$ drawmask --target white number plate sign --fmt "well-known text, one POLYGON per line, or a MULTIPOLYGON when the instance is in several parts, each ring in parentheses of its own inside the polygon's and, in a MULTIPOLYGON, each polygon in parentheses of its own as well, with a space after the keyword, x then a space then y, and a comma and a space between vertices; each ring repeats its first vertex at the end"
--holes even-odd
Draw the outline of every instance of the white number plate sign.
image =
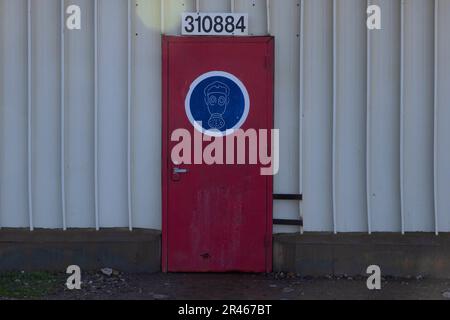
POLYGON ((248 35, 248 14, 213 13, 182 13, 182 35, 205 35, 244 36, 248 35))

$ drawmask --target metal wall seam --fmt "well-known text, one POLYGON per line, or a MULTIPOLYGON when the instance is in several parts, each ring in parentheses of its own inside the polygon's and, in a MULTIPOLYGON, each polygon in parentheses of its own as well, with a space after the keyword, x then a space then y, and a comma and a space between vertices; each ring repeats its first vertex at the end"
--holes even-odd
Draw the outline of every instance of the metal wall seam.
MULTIPOLYGON (((372 234, 372 228, 371 193, 371 150, 370 146, 371 120, 371 40, 370 31, 367 27, 367 66, 366 64, 367 72, 367 88, 366 92, 367 96, 367 102, 366 106, 367 112, 366 127, 367 125, 366 138, 366 176, 367 210, 368 234, 372 234)), ((371 6, 371 0, 367 0, 367 7, 371 6)))
POLYGON ((31 27, 32 20, 31 11, 32 9, 31 0, 28 0, 27 3, 27 94, 28 98, 27 105, 27 142, 28 164, 28 201, 29 221, 29 225, 30 231, 34 231, 33 212, 32 175, 32 109, 32 25, 31 27))
POLYGON ((435 0, 435 11, 434 42, 434 118, 434 182, 434 195, 435 217, 435 234, 439 236, 439 226, 438 203, 438 132, 438 121, 439 117, 438 110, 438 71, 439 73, 438 64, 438 55, 439 45, 438 41, 439 37, 439 4, 440 0, 435 0))
POLYGON ((62 211, 63 231, 67 230, 66 213, 66 204, 65 181, 65 5, 64 0, 61 0, 61 10, 60 14, 61 34, 61 64, 60 68, 61 83, 60 81, 61 89, 60 95, 61 119, 61 138, 60 136, 61 142, 61 161, 61 201, 62 211))
POLYGON ((333 0, 333 108, 333 116, 332 141, 332 195, 333 227, 334 233, 337 234, 337 226, 336 199, 337 195, 336 184, 336 170, 337 170, 336 166, 337 156, 336 158, 337 136, 337 4, 337 0, 333 0))
POLYGON ((95 0, 94 5, 94 169, 95 209, 95 219, 96 227, 97 232, 100 228, 99 219, 99 188, 98 165, 98 144, 99 140, 98 133, 99 128, 98 127, 99 91, 98 81, 99 83, 98 68, 98 31, 99 23, 98 21, 99 17, 98 12, 99 8, 99 0, 95 0))
POLYGON ((271 5, 270 0, 266 0, 266 10, 267 28, 267 34, 270 35, 271 35, 271 21, 270 23, 271 18, 270 3, 271 5))
POLYGON ((200 12, 200 0, 196 0, 195 6, 196 10, 196 12, 200 12))
POLYGON ((127 136, 127 180, 128 206, 128 210, 129 230, 132 231, 133 229, 132 212, 132 165, 131 161, 132 153, 132 5, 135 0, 128 0, 128 4, 127 43, 128 47, 127 58, 128 67, 127 82, 128 82, 127 87, 127 131, 128 129, 127 136))
MULTIPOLYGON (((303 196, 303 123, 304 103, 303 99, 304 93, 304 43, 304 32, 305 28, 304 23, 304 14, 305 0, 300 0, 300 29, 299 40, 300 48, 299 52, 300 56, 299 71, 299 127, 299 191, 303 196)), ((302 220, 304 219, 302 201, 299 201, 299 208, 300 216, 302 220)), ((301 233, 304 234, 304 229, 301 227, 301 233)))
POLYGON ((235 0, 230 0, 230 3, 231 13, 235 13, 235 0))
POLYGON ((405 198, 404 192, 405 186, 404 187, 405 180, 404 156, 405 136, 405 125, 404 120, 405 114, 405 107, 404 103, 405 99, 405 83, 404 79, 405 59, 405 16, 405 4, 404 0, 401 0, 400 5, 400 39, 401 37, 400 46, 400 203, 401 225, 401 232, 404 236, 405 232, 405 198))

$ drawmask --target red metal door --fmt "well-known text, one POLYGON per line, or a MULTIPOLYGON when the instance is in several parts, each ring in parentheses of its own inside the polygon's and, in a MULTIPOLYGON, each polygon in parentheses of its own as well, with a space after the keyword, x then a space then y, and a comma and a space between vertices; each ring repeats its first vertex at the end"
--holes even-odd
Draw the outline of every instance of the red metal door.
MULTIPOLYGON (((206 164, 198 150, 204 150, 214 141, 226 141, 236 129, 269 130, 273 129, 273 58, 274 50, 272 37, 163 37, 163 232, 162 269, 169 272, 270 272, 272 268, 272 176, 262 176, 260 162, 251 164, 247 153, 245 164, 237 164, 236 154, 229 156, 235 160, 231 165, 226 159, 224 163, 206 164), (183 160, 189 150, 192 154, 191 162, 175 163, 173 153, 181 139, 175 140, 176 132, 189 132, 192 139, 189 143, 191 150, 184 149, 183 160), (203 133, 210 141, 197 140, 203 133)), ((230 153, 225 147, 223 159, 230 153)))

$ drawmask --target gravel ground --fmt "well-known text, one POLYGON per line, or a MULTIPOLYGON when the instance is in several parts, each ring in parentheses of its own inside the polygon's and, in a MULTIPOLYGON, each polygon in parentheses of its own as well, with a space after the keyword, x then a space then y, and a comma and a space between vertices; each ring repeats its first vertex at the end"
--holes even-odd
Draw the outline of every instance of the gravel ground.
POLYGON ((366 286, 366 280, 362 278, 341 277, 307 278, 292 274, 164 274, 127 274, 112 270, 107 272, 101 271, 82 274, 82 290, 68 290, 65 285, 67 274, 35 273, 16 273, 0 274, 0 299, 86 300, 124 299, 129 300, 281 300, 374 300, 378 299, 395 300, 411 299, 415 300, 442 299, 450 299, 450 280, 437 280, 418 278, 407 279, 385 278, 382 283, 382 291, 369 291, 366 286))
POLYGON ((351 299, 361 300, 366 299, 387 299, 391 300, 408 299, 418 299, 422 300, 450 298, 450 280, 412 279, 400 279, 388 278, 383 280, 382 291, 369 291, 366 286, 366 280, 362 278, 352 278, 348 277, 338 278, 304 278, 289 274, 252 275, 234 274, 127 274, 116 272, 108 277, 101 272, 83 274, 83 282, 82 289, 73 291, 66 289, 63 284, 52 295, 41 297, 45 299, 105 299, 162 300, 176 299, 183 300, 209 300, 213 299, 228 300, 318 300, 322 299, 331 300, 340 299, 344 300, 351 299))

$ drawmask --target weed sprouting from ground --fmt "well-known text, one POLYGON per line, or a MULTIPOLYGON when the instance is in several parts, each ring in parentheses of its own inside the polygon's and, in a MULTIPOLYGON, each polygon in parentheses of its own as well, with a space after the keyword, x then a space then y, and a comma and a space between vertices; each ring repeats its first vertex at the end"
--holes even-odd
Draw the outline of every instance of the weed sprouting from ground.
POLYGON ((61 274, 56 274, 45 272, 32 272, 28 273, 24 272, 9 272, 7 273, 0 273, 0 299, 37 299, 45 297, 55 292, 60 284, 64 282, 64 280, 61 274))

